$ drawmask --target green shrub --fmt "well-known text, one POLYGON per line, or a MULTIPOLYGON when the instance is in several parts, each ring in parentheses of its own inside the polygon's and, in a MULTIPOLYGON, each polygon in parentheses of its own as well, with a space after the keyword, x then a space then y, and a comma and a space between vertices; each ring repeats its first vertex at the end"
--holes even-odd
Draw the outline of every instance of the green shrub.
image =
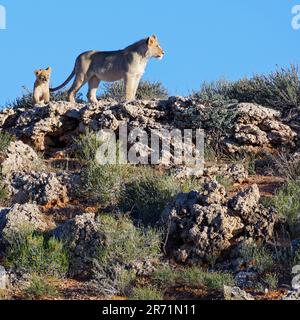
POLYGON ((78 139, 75 139, 76 147, 75 156, 79 159, 87 162, 91 161, 95 161, 97 151, 101 145, 101 142, 97 136, 95 132, 88 130, 85 133, 80 135, 78 139))
POLYGON ((267 75, 255 75, 251 78, 246 78, 233 82, 222 80, 208 84, 204 83, 199 92, 195 93, 194 96, 207 103, 215 105, 225 105, 232 101, 256 103, 283 111, 287 111, 294 108, 299 108, 300 96, 299 66, 292 65, 287 68, 281 68, 267 75))
POLYGON ((279 175, 283 177, 288 180, 300 180, 300 159, 293 159, 292 155, 290 154, 285 154, 283 153, 275 156, 271 155, 268 155, 269 160, 273 169, 274 174, 279 175))
POLYGON ((300 204, 299 200, 300 188, 300 181, 294 181, 290 180, 292 181, 288 181, 286 185, 276 193, 275 197, 272 198, 272 203, 281 217, 286 220, 292 232, 295 226, 295 224, 299 223, 300 213, 300 204))
POLYGON ((61 242, 54 238, 50 238, 49 240, 45 240, 43 236, 32 234, 26 234, 24 231, 24 234, 19 234, 12 237, 9 241, 10 242, 7 250, 5 254, 5 263, 6 267, 24 271, 33 274, 60 277, 66 276, 68 269, 68 257, 66 251, 65 251, 61 242))
POLYGON ((234 280, 232 274, 224 272, 211 272, 205 271, 198 267, 191 267, 177 270, 170 267, 166 265, 159 268, 153 273, 152 278, 157 286, 160 288, 165 289, 176 286, 187 286, 193 288, 205 287, 207 290, 222 291, 224 286, 225 285, 230 286, 234 286, 234 280))
POLYGON ((146 301, 151 300, 158 301, 163 300, 163 293, 156 288, 152 287, 146 287, 142 288, 134 288, 129 298, 130 300, 141 301, 146 301))
POLYGON ((0 132, 0 156, 2 152, 3 155, 10 144, 13 139, 12 136, 5 132, 0 132))
POLYGON ((121 206, 122 210, 131 212, 136 219, 140 221, 145 225, 154 225, 159 219, 163 210, 169 201, 180 191, 180 187, 171 175, 160 173, 151 168, 139 168, 130 179, 123 190, 121 200, 121 206))
POLYGON ((160 249, 162 241, 162 237, 161 233, 151 228, 147 228, 135 227, 132 221, 128 217, 122 216, 117 218, 108 215, 104 215, 99 218, 100 226, 100 231, 106 235, 105 247, 100 248, 99 261, 104 267, 109 266, 114 266, 119 265, 124 266, 132 264, 138 261, 143 261, 157 259, 160 257, 160 249))
POLYGON ((0 176, 0 206, 4 204, 8 197, 8 192, 2 180, 1 173, 0 176))
POLYGON ((267 272, 272 270, 274 267, 275 263, 273 255, 264 247, 255 243, 244 243, 241 248, 240 252, 243 259, 260 273, 263 274, 267 272))
POLYGON ((163 265, 156 269, 152 275, 152 278, 154 282, 159 288, 166 289, 172 287, 176 285, 177 277, 177 272, 171 267, 167 264, 165 265, 163 265))
POLYGON ((82 194, 90 199, 100 203, 103 206, 111 205, 112 204, 116 204, 121 194, 122 182, 120 174, 120 166, 116 165, 101 165, 95 162, 89 162, 87 166, 82 173, 83 188, 82 194))
POLYGON ((200 268, 196 267, 192 267, 178 272, 177 282, 182 285, 193 287, 197 287, 202 286, 209 290, 222 291, 224 286, 224 285, 231 286, 235 283, 233 277, 230 273, 220 272, 211 272, 205 271, 200 268))
POLYGON ((116 270, 116 288, 118 291, 118 293, 124 296, 128 296, 128 295, 131 291, 133 286, 136 279, 136 272, 133 270, 128 270, 121 268, 120 268, 116 270))
MULTIPOLYGON (((146 100, 157 99, 166 99, 168 96, 168 92, 164 86, 159 82, 141 81, 137 90, 136 99, 146 100)), ((104 93, 99 97, 102 99, 112 99, 120 101, 124 100, 125 90, 123 81, 117 81, 119 82, 109 83, 105 84, 104 93)))
POLYGON ((268 273, 263 277, 263 281, 266 283, 267 287, 271 290, 276 290, 278 287, 278 282, 279 282, 278 278, 278 274, 274 273, 268 273))
POLYGON ((29 287, 24 290, 24 294, 27 299, 34 300, 38 300, 42 298, 47 298, 54 297, 58 296, 58 291, 55 286, 54 286, 48 282, 48 281, 41 277, 37 276, 33 276, 33 277, 30 283, 29 287))

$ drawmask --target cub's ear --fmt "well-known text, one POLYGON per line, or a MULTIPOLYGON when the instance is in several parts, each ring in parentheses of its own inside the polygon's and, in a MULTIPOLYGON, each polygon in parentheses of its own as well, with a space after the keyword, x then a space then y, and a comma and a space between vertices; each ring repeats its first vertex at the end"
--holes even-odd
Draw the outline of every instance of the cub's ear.
POLYGON ((48 71, 49 75, 52 71, 52 68, 50 67, 49 67, 45 70, 48 71))
POLYGON ((150 36, 147 41, 147 44, 150 46, 154 44, 156 39, 152 36, 150 36))
POLYGON ((34 73, 37 77, 40 73, 40 69, 39 71, 38 69, 34 71, 34 73))
POLYGON ((156 35, 152 35, 152 37, 156 40, 157 40, 157 36, 156 35))

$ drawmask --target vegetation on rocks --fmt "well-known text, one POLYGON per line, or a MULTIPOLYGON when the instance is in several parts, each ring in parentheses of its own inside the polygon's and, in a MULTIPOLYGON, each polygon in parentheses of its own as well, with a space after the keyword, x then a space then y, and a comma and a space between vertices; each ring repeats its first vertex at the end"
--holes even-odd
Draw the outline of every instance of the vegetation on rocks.
MULTIPOLYGON (((52 96, 53 104, 39 108, 33 108, 29 93, 8 105, 0 114, 0 229, 0 259, 17 291, 25 279, 28 285, 22 287, 21 299, 56 299, 63 294, 56 284, 57 280, 75 283, 95 297, 120 295, 131 300, 161 300, 165 298, 176 299, 179 293, 188 297, 221 299, 228 291, 230 298, 238 294, 248 298, 268 298, 266 291, 282 299, 291 283, 291 268, 300 261, 299 241, 300 237, 299 198, 300 189, 299 148, 299 113, 300 85, 298 67, 293 66, 265 75, 259 75, 232 82, 221 80, 204 86, 190 97, 170 97, 161 83, 142 82, 138 90, 137 101, 122 103, 123 87, 121 83, 107 85, 98 104, 87 104, 80 95, 76 104, 66 103, 64 91, 52 96), (128 131, 140 127, 148 133, 153 129, 204 129, 206 134, 205 169, 191 178, 186 164, 165 166, 125 165, 112 164, 100 165, 96 158, 96 152, 103 142, 98 139, 97 132, 102 129, 112 130, 118 137, 118 128, 124 122, 128 122, 128 131), (59 165, 65 170, 56 170, 59 165)), ((0 290, 0 297, 8 297, 9 289, 0 290)))

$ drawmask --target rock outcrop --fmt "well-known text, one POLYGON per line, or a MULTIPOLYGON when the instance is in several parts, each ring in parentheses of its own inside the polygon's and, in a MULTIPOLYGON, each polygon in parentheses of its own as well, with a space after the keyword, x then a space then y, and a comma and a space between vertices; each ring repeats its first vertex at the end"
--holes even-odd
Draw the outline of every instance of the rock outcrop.
POLYGON ((24 234, 24 232, 34 231, 45 232, 49 226, 45 218, 41 213, 37 205, 30 204, 26 204, 22 205, 16 204, 9 208, 0 209, 0 237, 4 242, 9 240, 17 234, 24 234))
POLYGON ((203 190, 198 192, 194 191, 184 194, 179 194, 175 200, 166 209, 163 214, 163 221, 168 227, 168 236, 166 248, 167 252, 179 262, 186 263, 196 263, 210 262, 219 258, 229 249, 246 239, 262 240, 264 241, 272 237, 276 220, 275 212, 271 209, 267 209, 259 204, 260 196, 258 188, 255 184, 249 189, 240 193, 231 199, 227 197, 224 187, 214 181, 204 185, 203 190))
MULTIPOLYGON (((201 128, 205 119, 202 115, 206 108, 198 99, 194 98, 171 97, 167 100, 136 101, 122 104, 112 100, 103 100, 93 105, 76 104, 65 102, 50 103, 48 106, 29 109, 19 108, 0 111, 0 130, 7 131, 27 143, 31 143, 37 150, 46 151, 52 148, 65 148, 73 144, 73 137, 89 128, 95 131, 102 129, 111 129, 116 131, 122 123, 128 123, 130 129, 136 128, 148 130, 153 129, 182 129, 201 128)), ((248 103, 242 103, 232 107, 236 113, 235 125, 227 140, 220 141, 230 153, 241 152, 257 152, 263 148, 273 148, 278 149, 295 147, 297 135, 287 124, 280 120, 280 112, 257 105, 248 103)))
POLYGON ((88 214, 80 215, 60 226, 55 230, 53 231, 53 235, 64 242, 69 251, 70 257, 70 266, 69 273, 71 277, 83 279, 89 279, 93 277, 99 266, 98 259, 99 251, 105 240, 104 235, 99 230, 99 226, 95 219, 95 214, 92 213, 88 214))
POLYGON ((295 148, 297 133, 291 129, 291 127, 280 120, 280 112, 251 103, 240 103, 235 108, 237 114, 233 132, 230 138, 225 143, 226 146, 229 153, 239 152, 256 153, 264 149, 291 149, 295 148))

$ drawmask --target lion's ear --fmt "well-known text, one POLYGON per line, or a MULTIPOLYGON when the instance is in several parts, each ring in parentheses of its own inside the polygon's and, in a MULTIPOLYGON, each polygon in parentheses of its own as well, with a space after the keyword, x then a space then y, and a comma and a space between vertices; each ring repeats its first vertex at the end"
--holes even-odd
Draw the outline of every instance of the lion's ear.
POLYGON ((147 41, 147 44, 150 46, 154 44, 155 42, 155 38, 152 36, 150 36, 147 41))
POLYGON ((34 71, 34 73, 37 77, 40 73, 40 69, 39 71, 38 69, 34 71))
POLYGON ((52 71, 52 68, 50 67, 49 67, 45 70, 48 71, 49 75, 52 71))

